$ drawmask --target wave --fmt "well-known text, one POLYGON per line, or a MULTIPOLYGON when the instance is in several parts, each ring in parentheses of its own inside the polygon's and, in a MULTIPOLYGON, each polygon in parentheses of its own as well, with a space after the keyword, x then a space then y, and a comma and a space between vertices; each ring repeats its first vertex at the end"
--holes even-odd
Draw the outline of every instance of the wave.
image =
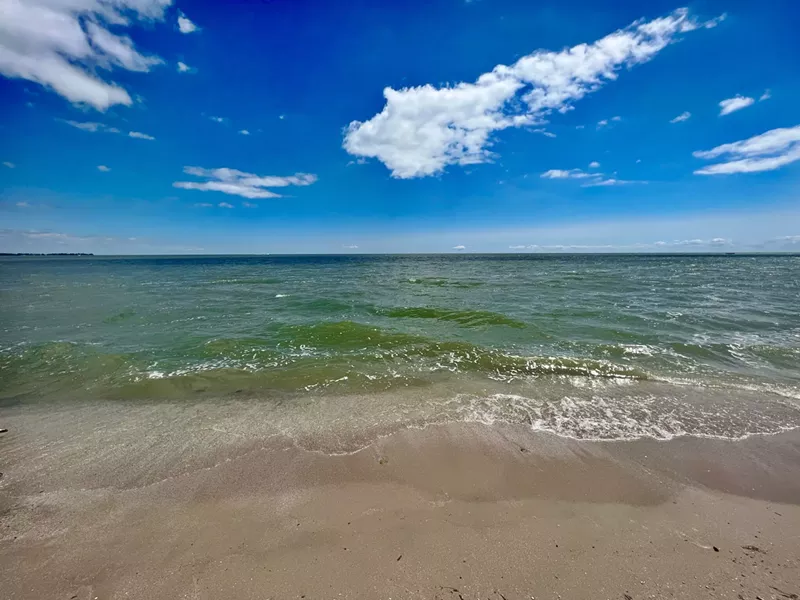
POLYGON ((484 282, 451 280, 451 279, 436 277, 421 277, 417 278, 410 278, 406 280, 407 283, 417 285, 437 287, 448 287, 465 289, 479 287, 485 284, 484 282))
POLYGON ((380 310, 377 313, 392 318, 433 319, 443 321, 454 322, 467 327, 476 327, 486 325, 504 325, 516 328, 526 328, 525 323, 498 313, 488 311, 444 309, 428 307, 405 307, 380 310))

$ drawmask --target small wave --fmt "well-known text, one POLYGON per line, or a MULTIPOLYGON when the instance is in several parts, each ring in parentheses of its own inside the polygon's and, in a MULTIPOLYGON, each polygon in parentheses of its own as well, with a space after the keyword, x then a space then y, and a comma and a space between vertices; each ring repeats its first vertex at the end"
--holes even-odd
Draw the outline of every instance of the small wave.
POLYGON ((277 294, 276 293, 275 298, 284 298, 289 296, 289 294, 277 294))
POLYGON ((484 325, 503 325, 518 328, 525 328, 526 324, 522 322, 498 313, 488 311, 443 309, 428 307, 403 307, 375 311, 379 314, 392 318, 432 319, 436 320, 454 322, 467 327, 476 327, 484 325))
POLYGON ((269 285, 282 283, 282 280, 275 278, 235 278, 231 279, 220 279, 207 282, 207 285, 269 285))
POLYGON ((450 280, 450 279, 435 277, 422 277, 418 278, 410 278, 406 280, 407 283, 424 286, 443 287, 461 288, 465 289, 479 287, 485 284, 482 282, 450 280))

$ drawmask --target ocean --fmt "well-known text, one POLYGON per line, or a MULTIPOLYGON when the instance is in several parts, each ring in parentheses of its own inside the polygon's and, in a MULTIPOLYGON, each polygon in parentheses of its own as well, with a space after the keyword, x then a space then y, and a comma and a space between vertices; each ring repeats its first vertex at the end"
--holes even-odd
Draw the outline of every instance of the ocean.
POLYGON ((224 407, 225 420, 238 413, 237 428, 297 437, 330 436, 345 451, 370 436, 404 427, 456 421, 507 422, 574 438, 608 440, 690 435, 737 438, 800 427, 800 256, 646 255, 459 255, 384 256, 18 257, 0 259, 0 407, 34 406, 41 411, 59 411, 75 404, 121 415, 147 407, 203 407, 211 426, 222 427, 211 406, 224 407))

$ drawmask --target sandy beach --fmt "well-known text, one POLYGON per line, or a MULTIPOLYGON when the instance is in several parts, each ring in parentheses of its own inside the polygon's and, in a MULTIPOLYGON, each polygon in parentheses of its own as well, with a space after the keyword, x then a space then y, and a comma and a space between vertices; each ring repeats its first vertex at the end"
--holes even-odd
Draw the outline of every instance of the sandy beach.
POLYGON ((279 437, 209 444, 187 423, 178 443, 166 443, 158 426, 108 424, 120 442, 111 453, 98 452, 97 436, 104 412, 75 439, 68 417, 60 428, 28 408, 5 410, 6 433, 1 441, 4 459, 0 577, 5 599, 100 599, 337 598, 584 599, 693 598, 796 599, 800 590, 800 435, 797 431, 736 441, 690 438, 667 441, 587 442, 558 437, 515 425, 450 424, 396 431, 353 453, 330 455, 279 437))

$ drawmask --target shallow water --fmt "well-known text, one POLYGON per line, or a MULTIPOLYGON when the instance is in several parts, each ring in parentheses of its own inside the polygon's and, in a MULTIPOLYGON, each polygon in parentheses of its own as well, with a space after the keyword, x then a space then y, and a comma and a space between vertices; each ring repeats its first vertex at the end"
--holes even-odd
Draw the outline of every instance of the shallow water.
POLYGON ((375 256, 43 258, 0 258, 0 401, 4 404, 92 402, 243 402, 281 432, 300 435, 332 429, 386 428, 451 420, 509 421, 580 438, 613 439, 647 436, 666 438, 684 434, 738 437, 754 433, 774 433, 800 424, 800 256, 659 256, 457 255, 453 256, 375 256))

